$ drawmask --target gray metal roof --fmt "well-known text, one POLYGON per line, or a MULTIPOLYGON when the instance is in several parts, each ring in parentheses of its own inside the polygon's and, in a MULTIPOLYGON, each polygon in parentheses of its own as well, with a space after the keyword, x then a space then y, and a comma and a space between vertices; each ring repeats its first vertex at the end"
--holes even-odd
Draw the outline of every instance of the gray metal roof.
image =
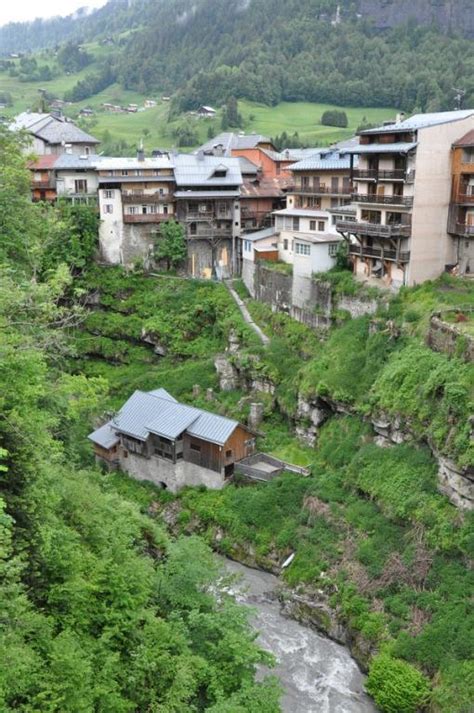
POLYGON ((178 186, 186 187, 196 186, 210 188, 224 186, 240 186, 242 183, 242 177, 240 167, 240 163, 237 158, 219 157, 206 155, 201 153, 195 154, 179 154, 174 156, 175 174, 176 182, 178 186), (225 169, 227 175, 218 177, 214 175, 216 171, 221 172, 225 169))
MULTIPOLYGON (((174 182, 175 180, 173 175, 144 176, 145 175, 137 176, 105 176, 99 175, 98 178, 99 184, 103 184, 112 183, 116 184, 127 183, 161 183, 174 182)), ((102 170, 102 166, 98 166, 98 170, 102 170)))
POLYGON ((352 149, 348 149, 347 153, 358 154, 387 153, 407 153, 411 150, 416 148, 417 144, 416 142, 411 143, 403 142, 396 143, 377 143, 365 145, 361 144, 352 149))
POLYGON ((86 133, 72 122, 65 119, 56 117, 50 114, 44 114, 28 112, 23 112, 16 117, 10 126, 15 130, 24 129, 50 144, 73 143, 98 144, 101 142, 91 135, 86 133))
POLYGON ((417 130, 437 125, 461 120, 474 115, 474 109, 465 110, 418 114, 399 122, 361 131, 360 135, 368 135, 382 133, 404 132, 417 130))
POLYGON ((254 242, 275 236, 279 233, 278 232, 275 227, 271 227, 264 229, 250 233, 243 233, 240 239, 249 241, 254 242))
POLYGON ((104 157, 94 154, 81 156, 76 154, 69 154, 65 153, 58 156, 54 165, 54 170, 81 169, 87 169, 94 170, 103 159, 104 157))
POLYGON ((158 388, 158 389, 147 392, 151 395, 156 397, 161 398, 177 403, 177 401, 166 389, 162 388, 158 388))
POLYGON ((328 212, 324 210, 319 209, 287 208, 280 210, 274 211, 272 214, 276 216, 304 217, 313 217, 328 218, 328 212))
POLYGON ((259 167, 247 158, 243 156, 239 156, 238 159, 240 164, 241 170, 242 175, 255 175, 259 172, 259 167))
MULTIPOLYGON (((110 428, 143 441, 147 439, 149 434, 153 433, 169 439, 174 440, 184 432, 207 441, 220 445, 224 444, 235 429, 239 425, 237 421, 179 403, 165 389, 159 389, 149 392, 135 391, 113 419, 107 424, 110 428)), ((89 436, 95 443, 96 432, 89 436)))
POLYGON ((156 397, 159 402, 155 410, 157 415, 146 424, 146 429, 150 432, 171 440, 175 440, 195 422, 200 416, 200 410, 164 399, 156 397))
POLYGON ((119 441, 115 431, 112 426, 111 420, 87 436, 90 440, 103 448, 108 450, 118 443, 119 441))
POLYGON ((289 166, 289 170, 296 172, 298 171, 319 170, 350 170, 350 155, 346 151, 330 149, 321 149, 314 153, 309 157, 289 166))
POLYGON ((224 445, 230 436, 239 424, 237 421, 221 416, 204 411, 200 411, 200 417, 187 428, 187 433, 192 436, 220 445, 224 445))
POLYGON ((162 156, 158 157, 146 157, 140 160, 136 157, 102 157, 101 170, 152 170, 169 169, 173 168, 173 161, 167 156, 162 156))
POLYGON ((234 191, 228 190, 224 191, 206 191, 190 190, 188 191, 179 191, 175 192, 174 196, 178 199, 202 199, 225 198, 235 198, 240 196, 240 192, 238 190, 234 191))
POLYGON ((201 145, 198 150, 209 152, 214 151, 222 147, 223 156, 231 156, 232 149, 251 149, 256 147, 261 143, 271 143, 271 139, 265 136, 258 134, 245 135, 234 132, 222 132, 201 145))

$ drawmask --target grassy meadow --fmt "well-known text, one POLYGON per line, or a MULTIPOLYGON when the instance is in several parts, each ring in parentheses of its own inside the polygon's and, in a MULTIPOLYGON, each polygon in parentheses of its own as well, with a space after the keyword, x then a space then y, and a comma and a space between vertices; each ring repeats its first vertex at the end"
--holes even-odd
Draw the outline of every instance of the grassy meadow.
MULTIPOLYGON (((142 140, 147 151, 157 147, 170 148, 176 145, 175 129, 184 123, 190 125, 198 139, 197 145, 206 141, 211 130, 214 135, 221 131, 221 109, 215 119, 201 119, 186 115, 169 122, 169 102, 162 102, 160 91, 145 95, 134 91, 124 90, 119 84, 113 84, 101 92, 85 100, 66 106, 64 112, 76 119, 81 108, 90 107, 97 113, 90 119, 81 121, 81 126, 101 139, 107 130, 114 141, 125 141, 129 144, 135 144, 142 140), (121 113, 115 114, 103 110, 103 103, 125 106, 132 102, 141 107, 136 114, 121 113), (146 98, 156 99, 158 106, 145 110, 143 105, 146 98)), ((283 102, 273 107, 242 100, 239 103, 239 110, 243 118, 243 130, 247 133, 259 133, 273 137, 285 131, 290 135, 296 131, 306 146, 325 145, 352 136, 362 122, 379 123, 394 116, 396 110, 389 108, 355 108, 305 102, 283 102), (347 114, 349 125, 345 130, 321 125, 320 119, 325 110, 343 107, 347 114)), ((95 43, 84 45, 88 52, 94 56, 95 61, 79 72, 72 74, 61 74, 49 81, 20 81, 18 77, 11 77, 7 71, 0 71, 0 92, 8 92, 12 98, 12 105, 2 110, 2 114, 10 118, 25 110, 37 108, 40 100, 40 90, 44 90, 58 98, 63 98, 65 92, 88 74, 97 71, 100 62, 112 52, 111 48, 95 43)), ((58 67, 52 51, 42 51, 35 55, 39 65, 47 64, 56 72, 58 67)))

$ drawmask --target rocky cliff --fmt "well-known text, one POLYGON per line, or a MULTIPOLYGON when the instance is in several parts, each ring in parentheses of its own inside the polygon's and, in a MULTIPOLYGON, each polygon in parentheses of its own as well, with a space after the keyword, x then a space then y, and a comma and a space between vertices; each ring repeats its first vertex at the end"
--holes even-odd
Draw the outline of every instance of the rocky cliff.
POLYGON ((373 21, 375 27, 380 30, 388 29, 404 23, 411 19, 424 26, 434 24, 444 32, 454 32, 469 37, 474 37, 474 3, 470 0, 360 0, 359 11, 362 16, 373 21))

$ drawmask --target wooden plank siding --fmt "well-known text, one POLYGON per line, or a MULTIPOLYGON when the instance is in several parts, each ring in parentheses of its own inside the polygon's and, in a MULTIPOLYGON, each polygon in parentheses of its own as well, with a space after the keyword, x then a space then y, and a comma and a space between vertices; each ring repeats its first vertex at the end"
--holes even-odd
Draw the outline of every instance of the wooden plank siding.
POLYGON ((228 440, 223 446, 219 446, 186 434, 184 434, 184 445, 183 456, 184 460, 214 471, 219 472, 226 466, 230 465, 250 455, 254 452, 255 447, 253 435, 242 426, 238 426, 228 440), (250 444, 246 443, 249 441, 253 442, 250 444))

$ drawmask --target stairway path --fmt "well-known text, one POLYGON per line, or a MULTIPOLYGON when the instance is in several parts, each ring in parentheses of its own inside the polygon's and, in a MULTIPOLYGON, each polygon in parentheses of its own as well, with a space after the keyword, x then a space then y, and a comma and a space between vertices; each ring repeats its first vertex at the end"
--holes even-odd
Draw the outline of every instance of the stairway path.
POLYGON ((231 280, 224 280, 225 284, 231 295, 239 308, 244 320, 254 331, 258 336, 265 347, 271 342, 269 338, 254 321, 246 306, 233 287, 231 280))

